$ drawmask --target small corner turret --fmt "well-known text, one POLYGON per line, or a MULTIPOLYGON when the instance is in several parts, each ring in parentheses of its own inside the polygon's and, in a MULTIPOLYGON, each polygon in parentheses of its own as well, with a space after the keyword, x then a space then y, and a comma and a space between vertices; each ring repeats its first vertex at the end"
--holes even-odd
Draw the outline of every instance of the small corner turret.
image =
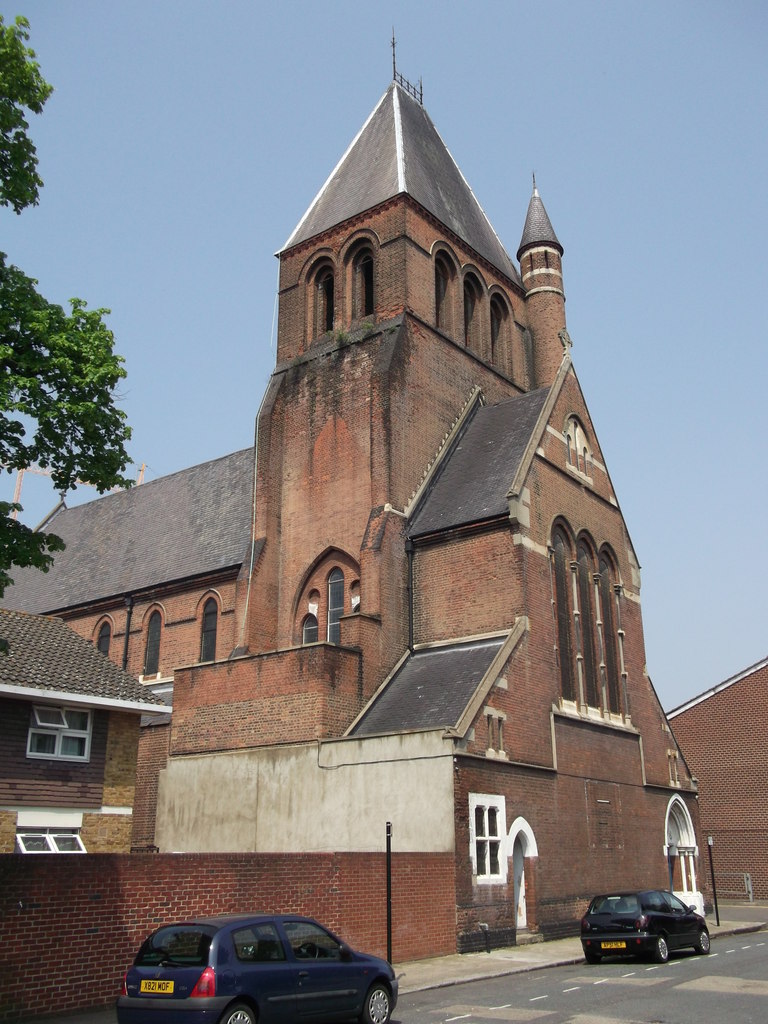
POLYGON ((534 175, 532 193, 521 240, 517 253, 526 299, 529 325, 533 341, 533 369, 536 387, 550 386, 554 380, 563 357, 564 347, 561 332, 565 331, 565 297, 563 287, 562 264, 563 247, 558 240, 537 189, 534 175))

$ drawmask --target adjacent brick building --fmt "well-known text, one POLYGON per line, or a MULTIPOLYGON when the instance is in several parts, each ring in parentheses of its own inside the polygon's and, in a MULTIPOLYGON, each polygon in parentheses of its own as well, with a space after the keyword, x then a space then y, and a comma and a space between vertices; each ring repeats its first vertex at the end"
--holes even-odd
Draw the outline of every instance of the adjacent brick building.
POLYGON ((749 894, 758 899, 768 899, 768 749, 763 728, 768 698, 768 662, 766 658, 674 709, 668 715, 687 765, 700 787, 700 813, 702 834, 713 839, 713 860, 718 894, 742 898, 749 894))
POLYGON ((173 685, 173 719, 165 734, 151 730, 144 786, 157 785, 156 821, 145 811, 137 846, 154 844, 163 852, 355 853, 383 850, 388 822, 395 851, 454 858, 457 949, 508 943, 527 930, 552 935, 572 931, 589 895, 607 886, 667 884, 699 904, 696 791, 645 670, 639 566, 573 364, 565 317, 562 248, 534 185, 515 262, 508 255, 417 97, 393 82, 278 255, 280 263, 277 361, 257 416, 254 450, 228 457, 206 475, 200 467, 66 513, 68 549, 56 557, 48 600, 26 573, 6 598, 16 606, 61 613, 81 634, 98 639, 104 622, 128 646, 127 666, 149 685, 173 685), (240 468, 223 487, 222 474, 232 459, 240 468))

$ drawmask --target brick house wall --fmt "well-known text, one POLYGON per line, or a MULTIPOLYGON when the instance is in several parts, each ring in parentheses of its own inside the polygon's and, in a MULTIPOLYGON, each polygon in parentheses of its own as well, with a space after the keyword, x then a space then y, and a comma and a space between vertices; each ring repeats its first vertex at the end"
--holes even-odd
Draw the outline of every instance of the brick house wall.
POLYGON ((768 662, 763 661, 723 685, 669 714, 672 729, 690 771, 699 780, 699 802, 703 837, 712 835, 715 876, 719 891, 744 894, 742 874, 750 873, 755 899, 768 899, 768 747, 764 741, 768 724, 768 662))
POLYGON ((0 733, 0 804, 5 807, 0 820, 0 853, 11 853, 15 847, 17 809, 60 808, 83 812, 81 838, 87 850, 93 853, 126 853, 131 849, 139 727, 139 716, 115 711, 94 710, 90 755, 87 763, 27 758, 26 750, 32 705, 29 701, 6 700, 2 702, 0 733))
MULTIPOLYGON (((144 937, 163 923, 192 914, 210 914, 245 911, 295 913, 315 917, 358 949, 386 957, 386 858, 383 853, 286 855, 248 854, 192 855, 0 856, 0 1022, 114 1004, 124 973, 144 937)), ((394 963, 455 951, 455 900, 452 857, 447 854, 392 854, 392 953, 394 963)))

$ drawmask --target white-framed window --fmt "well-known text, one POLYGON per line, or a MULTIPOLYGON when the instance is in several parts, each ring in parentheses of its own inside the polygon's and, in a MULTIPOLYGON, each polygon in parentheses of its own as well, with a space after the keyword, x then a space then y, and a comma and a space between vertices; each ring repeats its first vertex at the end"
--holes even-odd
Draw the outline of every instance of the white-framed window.
POLYGON ((71 829, 37 828, 39 829, 27 829, 16 833, 16 842, 19 852, 27 854, 42 853, 87 853, 84 845, 77 830, 71 829))
POLYGON ((89 759, 91 738, 92 716, 89 710, 57 706, 34 706, 28 737, 27 757, 37 758, 85 761, 89 759))
POLYGON ((473 872, 477 882, 483 884, 495 884, 506 883, 507 876, 506 829, 505 797, 499 795, 477 794, 470 794, 469 799, 470 850, 473 872))

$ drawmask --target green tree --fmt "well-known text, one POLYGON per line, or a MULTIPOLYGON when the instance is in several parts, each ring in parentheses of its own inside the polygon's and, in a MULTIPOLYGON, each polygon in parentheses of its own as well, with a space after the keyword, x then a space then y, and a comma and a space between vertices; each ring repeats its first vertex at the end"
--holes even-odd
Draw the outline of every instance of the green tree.
MULTIPOLYGON (((113 335, 105 323, 106 309, 88 310, 85 301, 72 298, 69 312, 38 294, 36 281, 8 262, 5 253, 0 252, 0 465, 9 473, 36 465, 49 471, 56 490, 64 496, 79 480, 86 480, 102 492, 132 483, 124 474, 131 460, 124 447, 131 435, 124 412, 115 406, 116 388, 125 374, 122 358, 113 352, 113 335)), ((42 77, 33 50, 28 47, 29 24, 22 16, 7 26, 0 14, 0 204, 20 214, 24 208, 38 203, 42 181, 37 170, 37 153, 28 133, 27 112, 39 114, 53 89, 42 77)), ((11 581, 11 566, 34 566, 46 571, 64 543, 55 534, 32 530, 9 515, 21 505, 0 501, 0 596, 11 581)))

